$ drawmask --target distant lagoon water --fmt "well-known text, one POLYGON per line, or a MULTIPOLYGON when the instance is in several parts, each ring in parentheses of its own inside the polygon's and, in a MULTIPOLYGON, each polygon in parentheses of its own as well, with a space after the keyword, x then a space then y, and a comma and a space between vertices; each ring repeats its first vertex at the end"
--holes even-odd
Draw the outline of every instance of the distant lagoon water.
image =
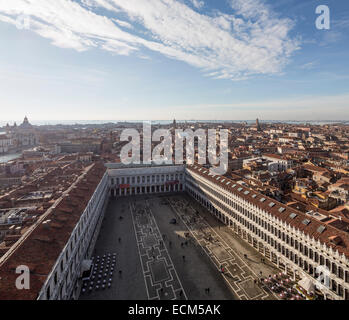
POLYGON ((0 163, 5 163, 12 160, 19 158, 22 155, 18 153, 19 154, 9 154, 1 155, 0 153, 0 163))
MULTIPOLYGON (((94 124, 98 125, 108 123, 120 123, 118 124, 127 123, 140 123, 144 121, 149 121, 153 124, 161 124, 165 125, 173 122, 173 120, 39 120, 41 121, 30 120, 30 124, 31 123, 38 126, 43 125, 79 125, 94 124)), ((260 123, 277 123, 300 124, 305 124, 307 123, 315 125, 321 125, 334 123, 338 123, 349 124, 349 120, 301 120, 303 121, 295 120, 260 120, 260 123)), ((193 123, 197 122, 202 123, 241 123, 254 124, 256 120, 184 120, 176 119, 176 123, 193 123)), ((13 126, 13 121, 9 122, 0 120, 0 127, 4 126, 8 123, 13 126)), ((21 123, 21 121, 16 121, 17 125, 21 123)))

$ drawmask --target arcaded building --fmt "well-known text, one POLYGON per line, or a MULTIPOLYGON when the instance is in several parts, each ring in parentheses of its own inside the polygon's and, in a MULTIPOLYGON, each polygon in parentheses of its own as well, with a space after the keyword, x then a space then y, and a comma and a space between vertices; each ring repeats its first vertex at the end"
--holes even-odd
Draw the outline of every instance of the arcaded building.
POLYGON ((199 202, 234 232, 282 270, 297 279, 307 278, 314 282, 324 276, 328 283, 320 288, 327 299, 349 299, 349 234, 339 226, 339 219, 324 217, 313 212, 306 214, 289 207, 253 190, 242 182, 238 183, 219 175, 212 175, 207 168, 197 165, 136 165, 108 164, 104 166, 99 163, 87 170, 45 214, 37 224, 31 228, 9 252, 0 259, 0 299, 70 299, 79 297, 81 276, 88 266, 109 199, 131 195, 185 192, 199 202), (30 270, 31 290, 18 290, 15 286, 16 275, 15 270, 18 265, 27 265, 30 270))

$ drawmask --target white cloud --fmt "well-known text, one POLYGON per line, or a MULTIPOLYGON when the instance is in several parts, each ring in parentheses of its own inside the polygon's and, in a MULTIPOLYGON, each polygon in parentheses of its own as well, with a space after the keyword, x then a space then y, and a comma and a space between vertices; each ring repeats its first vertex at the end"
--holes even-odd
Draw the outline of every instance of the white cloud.
POLYGON ((190 0, 190 1, 195 8, 200 9, 204 6, 204 1, 196 0, 190 0))
POLYGON ((308 70, 313 69, 317 64, 317 62, 316 61, 312 61, 307 63, 306 63, 300 66, 301 69, 308 70))
POLYGON ((111 19, 114 21, 119 25, 123 27, 125 27, 131 29, 133 28, 131 24, 125 21, 117 19, 111 19))
MULTIPOLYGON (((0 0, 0 20, 11 23, 20 15, 25 14, 31 16, 31 29, 38 34, 51 40, 54 45, 65 48, 71 48, 81 51, 91 48, 99 48, 123 55, 134 53, 143 56, 142 48, 146 48, 160 53, 168 57, 182 61, 201 69, 208 75, 218 79, 240 80, 254 75, 273 74, 280 73, 293 52, 299 48, 299 42, 288 35, 293 26, 291 20, 278 18, 274 12, 259 0, 231 0, 231 6, 235 15, 217 12, 213 15, 199 13, 182 2, 175 0, 84 0, 80 3, 69 0, 0 0), (106 9, 116 17, 108 18, 97 13, 98 6, 106 9)), ((203 5, 202 1, 192 0, 194 6, 199 7, 203 5)))

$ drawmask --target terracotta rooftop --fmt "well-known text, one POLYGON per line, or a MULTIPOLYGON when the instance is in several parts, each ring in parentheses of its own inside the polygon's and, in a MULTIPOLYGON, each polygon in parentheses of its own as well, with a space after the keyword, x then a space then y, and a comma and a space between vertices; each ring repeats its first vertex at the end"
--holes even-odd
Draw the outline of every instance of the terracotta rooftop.
POLYGON ((262 155, 265 157, 266 157, 282 160, 288 160, 287 158, 278 154, 274 154, 266 153, 262 155))
POLYGON ((15 300, 19 299, 24 300, 33 300, 37 298, 40 291, 62 250, 66 244, 74 228, 106 170, 103 164, 96 163, 87 170, 86 176, 76 183, 76 188, 72 188, 68 196, 63 197, 57 206, 46 216, 44 220, 40 221, 29 234, 24 235, 25 239, 17 245, 14 251, 10 251, 0 259, 0 300, 15 300), (30 290, 18 290, 15 286, 15 281, 18 276, 15 272, 16 267, 20 265, 25 265, 29 267, 30 271, 30 290), (47 227, 43 222, 51 219, 47 227))
POLYGON ((330 225, 320 221, 310 215, 304 213, 268 197, 245 186, 239 184, 223 176, 217 175, 209 175, 209 170, 198 165, 188 165, 188 169, 191 170, 223 188, 229 192, 235 194, 248 201, 260 208, 268 212, 274 216, 308 235, 312 238, 319 241, 327 246, 344 254, 349 258, 349 233, 335 228, 332 223, 330 225), (330 237, 338 237, 342 239, 341 243, 337 245, 332 242, 330 237))
POLYGON ((306 163, 306 164, 303 165, 304 169, 314 172, 327 172, 329 171, 325 168, 320 167, 315 165, 306 163))

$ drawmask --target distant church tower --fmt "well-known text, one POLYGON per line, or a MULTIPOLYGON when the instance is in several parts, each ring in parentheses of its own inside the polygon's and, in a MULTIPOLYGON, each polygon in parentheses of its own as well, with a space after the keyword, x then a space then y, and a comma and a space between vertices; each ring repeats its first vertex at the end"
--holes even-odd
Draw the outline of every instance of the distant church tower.
POLYGON ((261 128, 258 117, 256 120, 256 125, 257 131, 262 131, 261 128))

